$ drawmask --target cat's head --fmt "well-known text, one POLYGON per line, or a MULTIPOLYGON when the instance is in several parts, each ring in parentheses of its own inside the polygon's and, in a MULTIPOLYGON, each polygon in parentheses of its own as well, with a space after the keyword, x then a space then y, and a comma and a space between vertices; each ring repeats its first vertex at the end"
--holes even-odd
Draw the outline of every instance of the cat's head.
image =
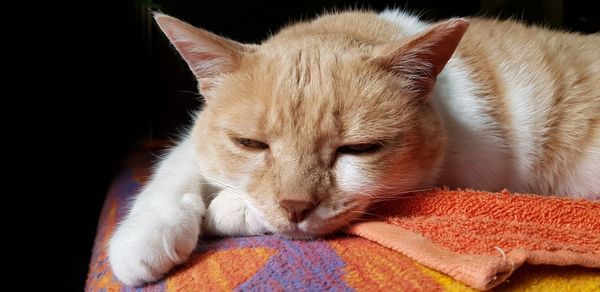
POLYGON ((435 179, 445 152, 445 133, 435 112, 427 101, 437 76, 453 53, 468 24, 462 19, 439 24, 415 37, 387 43, 360 43, 350 37, 310 37, 290 31, 275 37, 260 45, 244 45, 202 30, 165 15, 155 15, 159 25, 189 65, 198 80, 199 89, 206 99, 206 105, 198 117, 192 133, 203 174, 212 182, 235 191, 259 214, 274 233, 296 238, 323 235, 346 225, 361 214, 370 203, 404 192, 429 186, 435 179))

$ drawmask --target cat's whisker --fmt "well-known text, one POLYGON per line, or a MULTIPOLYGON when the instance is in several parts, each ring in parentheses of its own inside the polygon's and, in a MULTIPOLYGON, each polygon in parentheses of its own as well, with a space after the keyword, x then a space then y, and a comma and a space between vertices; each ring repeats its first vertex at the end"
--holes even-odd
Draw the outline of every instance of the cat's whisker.
POLYGON ((393 196, 389 197, 380 197, 371 199, 370 202, 371 203, 379 202, 384 201, 391 201, 395 200, 408 199, 418 197, 416 196, 393 196))
MULTIPOLYGON (((349 213, 356 213, 361 215, 365 215, 373 217, 380 219, 386 219, 386 217, 373 213, 365 211, 349 211, 349 213)), ((367 218, 361 216, 356 219, 364 219, 366 222, 367 218)))
POLYGON ((385 193, 365 193, 364 196, 369 196, 367 197, 371 198, 371 202, 385 201, 389 200, 398 199, 405 199, 420 196, 419 192, 429 191, 433 188, 425 188, 421 189, 417 189, 405 191, 398 192, 396 191, 385 193), (412 193, 412 196, 408 196, 411 195, 412 193))
POLYGON ((245 199, 244 198, 241 191, 239 191, 232 186, 231 186, 228 184, 209 176, 205 175, 204 177, 214 185, 216 185, 220 187, 229 191, 241 199, 245 199))
POLYGON ((374 200, 382 200, 380 199, 388 200, 393 199, 412 198, 422 196, 422 195, 414 193, 408 193, 404 194, 392 194, 388 195, 376 196, 370 197, 374 200))

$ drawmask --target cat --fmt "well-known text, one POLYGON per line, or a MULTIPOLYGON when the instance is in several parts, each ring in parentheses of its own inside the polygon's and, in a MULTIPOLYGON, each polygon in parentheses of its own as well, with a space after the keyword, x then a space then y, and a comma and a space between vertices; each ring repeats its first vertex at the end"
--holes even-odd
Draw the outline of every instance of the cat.
POLYGON ((431 24, 396 9, 379 13, 354 11, 326 14, 313 20, 290 25, 261 44, 242 44, 216 35, 163 14, 155 14, 156 22, 189 66, 198 81, 198 88, 207 103, 199 113, 188 135, 161 161, 149 183, 143 188, 109 242, 109 260, 115 275, 125 284, 136 285, 162 278, 171 268, 187 259, 201 235, 238 236, 272 233, 290 238, 313 238, 334 232, 361 215, 370 203, 407 192, 439 186, 547 194, 596 199, 600 196, 600 34, 585 35, 547 30, 510 21, 456 18, 431 24))

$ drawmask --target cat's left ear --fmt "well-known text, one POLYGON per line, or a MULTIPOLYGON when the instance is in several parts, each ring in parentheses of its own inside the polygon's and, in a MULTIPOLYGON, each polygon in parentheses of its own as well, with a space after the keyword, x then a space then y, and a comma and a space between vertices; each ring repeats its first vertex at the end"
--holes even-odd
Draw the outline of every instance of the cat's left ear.
POLYGON ((382 68, 406 79, 409 89, 413 90, 420 96, 426 96, 432 90, 438 75, 452 56, 470 23, 465 19, 458 18, 449 20, 436 25, 406 42, 388 44, 382 49, 383 55, 375 58, 376 64, 382 68))
POLYGON ((213 89, 218 85, 223 74, 232 72, 236 70, 243 56, 253 50, 252 46, 239 43, 193 26, 175 18, 157 12, 154 17, 159 26, 186 62, 198 80, 198 87, 201 93, 209 100, 213 89))

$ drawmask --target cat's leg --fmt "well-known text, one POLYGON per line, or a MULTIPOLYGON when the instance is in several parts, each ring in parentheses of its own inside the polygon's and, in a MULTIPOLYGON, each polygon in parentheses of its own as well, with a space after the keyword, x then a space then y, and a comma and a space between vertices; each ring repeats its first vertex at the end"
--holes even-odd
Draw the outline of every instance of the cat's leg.
POLYGON ((248 236, 266 234, 268 230, 263 222, 251 208, 247 206, 243 199, 237 194, 229 190, 222 190, 211 202, 206 212, 203 223, 203 231, 205 235, 222 236, 248 236))
POLYGON ((190 139, 186 139, 173 149, 160 164, 151 180, 136 198, 127 215, 119 225, 109 242, 108 253, 111 266, 116 277, 124 283, 130 285, 137 285, 159 279, 174 266, 186 260, 196 246, 200 231, 202 217, 205 212, 205 205, 201 196, 202 179, 199 172, 193 145, 190 139))

